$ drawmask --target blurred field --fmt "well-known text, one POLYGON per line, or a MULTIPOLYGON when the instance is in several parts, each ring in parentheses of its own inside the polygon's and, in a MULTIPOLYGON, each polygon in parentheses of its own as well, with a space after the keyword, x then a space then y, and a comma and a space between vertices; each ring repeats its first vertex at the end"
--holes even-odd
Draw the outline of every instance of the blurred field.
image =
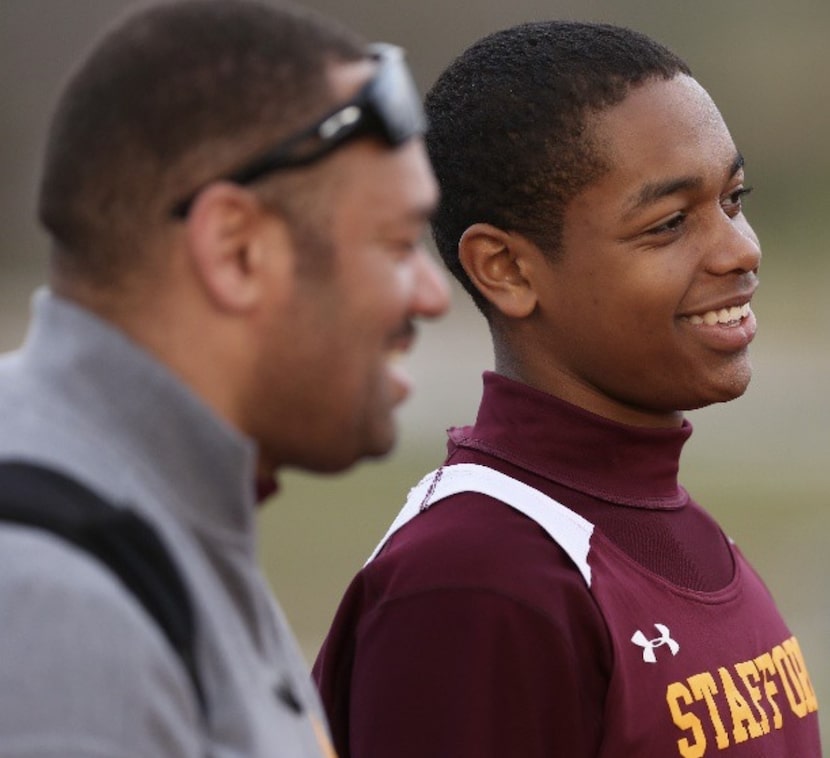
MULTIPOLYGON (((696 430, 685 452, 681 481, 716 516, 764 576, 801 643, 821 702, 825 746, 830 745, 830 440, 830 399, 825 378, 830 374, 827 232, 830 108, 824 82, 830 70, 830 5, 819 0, 761 3, 750 0, 664 0, 474 0, 452 3, 432 0, 392 3, 366 0, 306 0, 310 4, 348 21, 371 39, 384 39, 405 45, 419 84, 424 90, 448 61, 476 38, 508 24, 553 16, 625 23, 655 36, 683 55, 719 105, 747 162, 747 178, 757 191, 748 199, 748 215, 764 243, 763 282, 755 303, 760 329, 754 350, 756 374, 748 394, 736 402, 690 414, 696 430)), ((348 475, 320 479, 293 473, 284 475, 282 495, 262 515, 261 559, 309 658, 313 658, 345 586, 373 548, 401 504, 408 487, 443 458, 445 426, 470 422, 478 402, 481 370, 491 365, 489 340, 480 320, 459 294, 454 312, 443 323, 427 326, 410 364, 419 389, 400 415, 401 444, 388 461, 362 465, 348 475)), ((137 0, 0 0, 0 350, 14 347, 23 335, 31 290, 45 279, 46 240, 34 224, 34 197, 47 118, 62 79, 99 29, 137 0)))

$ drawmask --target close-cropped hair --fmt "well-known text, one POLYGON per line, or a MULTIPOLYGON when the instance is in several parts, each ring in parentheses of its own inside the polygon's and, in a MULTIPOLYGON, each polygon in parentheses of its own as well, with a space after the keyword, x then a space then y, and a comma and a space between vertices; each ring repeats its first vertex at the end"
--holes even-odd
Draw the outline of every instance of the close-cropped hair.
POLYGON ((125 19, 105 35, 69 80, 56 109, 48 137, 39 197, 39 218, 54 240, 55 255, 86 276, 104 280, 124 267, 140 249, 142 236, 166 222, 174 202, 198 188, 201 184, 234 169, 333 106, 327 71, 328 65, 366 58, 366 42, 339 23, 296 4, 250 0, 182 0, 149 6, 125 19))
POLYGON ((565 207, 574 197, 608 170, 608 158, 592 138, 590 116, 622 101, 632 88, 653 78, 669 79, 691 72, 685 62, 663 46, 636 31, 604 24, 567 21, 547 21, 523 24, 491 34, 474 44, 449 65, 428 93, 425 102, 428 121, 427 146, 441 189, 441 200, 432 225, 436 245, 447 266, 482 310, 487 312, 486 301, 465 274, 458 257, 458 242, 466 229, 476 223, 489 223, 503 230, 523 234, 554 260, 559 251, 565 207))

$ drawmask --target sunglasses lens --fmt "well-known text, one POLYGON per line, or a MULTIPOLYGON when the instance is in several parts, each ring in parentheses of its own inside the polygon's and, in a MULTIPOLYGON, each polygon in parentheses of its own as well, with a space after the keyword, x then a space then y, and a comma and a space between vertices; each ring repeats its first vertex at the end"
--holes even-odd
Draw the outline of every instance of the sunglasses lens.
POLYGON ((379 53, 381 64, 378 73, 370 86, 369 98, 383 125, 386 140, 393 146, 401 144, 412 137, 425 131, 426 123, 419 93, 407 67, 400 49, 385 45, 379 45, 374 48, 379 53))

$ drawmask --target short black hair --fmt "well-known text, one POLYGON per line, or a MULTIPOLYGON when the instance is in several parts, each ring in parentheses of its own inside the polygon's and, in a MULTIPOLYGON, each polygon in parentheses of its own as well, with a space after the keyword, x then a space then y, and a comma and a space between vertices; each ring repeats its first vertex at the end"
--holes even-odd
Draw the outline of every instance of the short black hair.
POLYGON ((328 64, 359 60, 367 56, 366 41, 336 21, 290 2, 246 0, 182 0, 152 5, 126 17, 104 36, 70 79, 59 102, 49 133, 39 197, 39 218, 55 240, 56 255, 84 275, 106 281, 128 263, 140 247, 142 235, 164 222, 173 203, 202 183, 233 168, 333 105, 327 74, 328 64))
POLYGON ((633 87, 653 78, 671 79, 680 74, 691 75, 688 65, 671 51, 641 33, 608 24, 567 21, 545 21, 522 24, 492 34, 478 41, 451 63, 426 95, 426 110, 428 121, 427 146, 441 189, 441 200, 432 225, 436 245, 446 265, 485 313, 486 301, 465 274, 458 257, 458 243, 465 230, 474 223, 486 222, 504 230, 522 233, 553 259, 559 250, 564 212, 568 202, 607 170, 607 158, 593 141, 589 127, 589 116, 622 101, 633 87))

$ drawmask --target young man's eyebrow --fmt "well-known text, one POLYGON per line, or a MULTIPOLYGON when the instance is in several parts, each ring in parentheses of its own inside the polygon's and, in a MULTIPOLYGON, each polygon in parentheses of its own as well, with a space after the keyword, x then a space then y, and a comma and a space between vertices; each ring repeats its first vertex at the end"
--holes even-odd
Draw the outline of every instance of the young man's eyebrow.
POLYGON ((739 152, 737 152, 732 164, 730 172, 728 176, 731 178, 735 176, 745 165, 745 161, 743 155, 739 152))
MULTIPOLYGON (((687 176, 674 178, 656 182, 651 182, 643 185, 625 211, 625 216, 629 217, 639 210, 663 198, 678 192, 697 189, 703 184, 703 178, 698 176, 687 176)), ((730 166, 728 175, 729 179, 733 177, 744 167, 744 156, 738 151, 730 166)))
POLYGON ((625 216, 631 216, 637 211, 666 197, 678 192, 696 189, 703 185, 703 178, 698 176, 688 176, 669 179, 657 182, 650 182, 642 186, 626 210, 625 216))

